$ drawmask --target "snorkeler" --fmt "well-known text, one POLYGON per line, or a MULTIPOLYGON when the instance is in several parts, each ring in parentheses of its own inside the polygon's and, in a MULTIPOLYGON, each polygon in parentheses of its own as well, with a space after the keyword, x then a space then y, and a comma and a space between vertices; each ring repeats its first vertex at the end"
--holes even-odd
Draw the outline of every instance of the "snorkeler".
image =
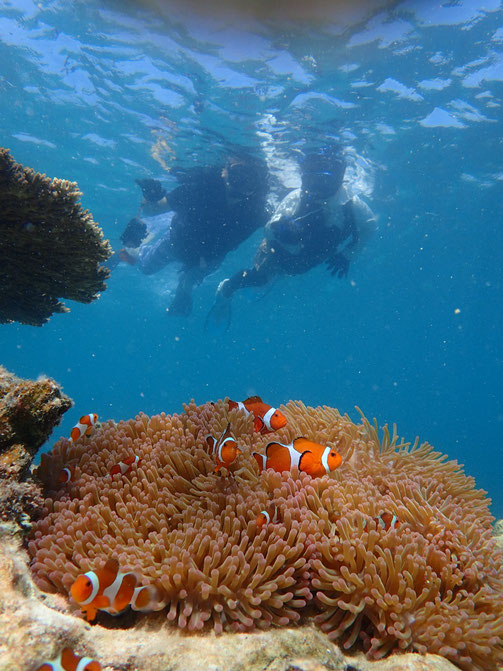
POLYGON ((207 318, 207 325, 228 328, 231 316, 231 300, 234 293, 243 288, 264 286, 280 275, 300 275, 325 262, 331 275, 341 278, 347 275, 351 259, 375 230, 375 219, 370 208, 357 197, 350 198, 343 185, 346 168, 346 160, 339 145, 335 144, 306 155, 300 162, 302 184, 300 189, 296 189, 285 197, 265 227, 266 236, 255 254, 253 267, 238 271, 230 278, 223 280, 218 287, 215 302, 207 318))
POLYGON ((168 313, 175 315, 189 315, 192 308, 192 289, 219 266, 228 252, 235 248, 266 222, 267 168, 263 162, 247 153, 241 152, 230 156, 224 166, 199 167, 175 173, 179 184, 172 192, 166 192, 158 181, 149 179, 136 180, 142 190, 142 217, 131 220, 121 236, 125 248, 122 252, 122 259, 136 264, 144 274, 153 274, 174 260, 181 263, 178 284, 168 313))

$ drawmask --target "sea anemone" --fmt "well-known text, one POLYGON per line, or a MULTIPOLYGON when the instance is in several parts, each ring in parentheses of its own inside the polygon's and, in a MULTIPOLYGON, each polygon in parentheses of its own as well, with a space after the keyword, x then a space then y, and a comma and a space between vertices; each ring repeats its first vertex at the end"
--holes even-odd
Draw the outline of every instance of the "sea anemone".
POLYGON ((63 438, 43 457, 38 473, 47 495, 43 517, 36 526, 29 545, 35 579, 42 589, 67 593, 79 573, 101 568, 110 555, 118 559, 122 570, 135 570, 146 584, 155 584, 167 604, 167 619, 190 631, 211 627, 218 633, 223 630, 242 631, 274 625, 283 626, 313 618, 330 637, 347 649, 361 646, 372 659, 397 651, 435 652, 470 671, 493 671, 503 662, 503 581, 500 575, 501 553, 495 548, 487 499, 455 462, 433 451, 431 445, 401 442, 385 428, 382 440, 367 419, 357 425, 331 407, 310 408, 293 401, 282 408, 289 424, 273 436, 284 443, 302 435, 319 443, 333 445, 343 457, 343 465, 331 475, 315 479, 298 471, 279 473, 268 470, 259 474, 251 451, 263 452, 269 439, 254 432, 251 418, 221 402, 196 406, 192 401, 181 415, 138 416, 134 421, 107 422, 73 445, 63 438), (205 440, 207 434, 220 435, 229 421, 242 453, 229 469, 217 474, 205 440), (140 457, 140 464, 125 475, 109 475, 114 464, 132 455, 140 457), (273 503, 279 520, 259 527, 256 516, 273 503), (75 466, 72 481, 59 485, 58 472, 70 463, 75 466), (385 512, 398 521, 390 527, 382 523, 385 512))

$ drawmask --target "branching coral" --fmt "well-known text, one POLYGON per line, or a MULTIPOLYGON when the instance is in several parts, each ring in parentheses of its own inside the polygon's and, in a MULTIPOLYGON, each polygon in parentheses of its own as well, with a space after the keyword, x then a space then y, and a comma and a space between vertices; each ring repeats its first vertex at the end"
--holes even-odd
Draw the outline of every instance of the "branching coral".
POLYGON ((77 200, 81 195, 76 184, 65 180, 52 179, 14 162, 7 149, 0 148, 0 234, 2 242, 0 246, 0 283, 2 290, 0 297, 0 323, 15 322, 40 326, 45 323, 54 312, 67 312, 68 308, 58 300, 62 297, 86 303, 92 302, 105 287, 104 281, 110 272, 101 263, 111 255, 111 249, 89 212, 83 209, 77 200))
POLYGON ((63 438, 42 461, 39 474, 48 495, 44 518, 38 523, 30 545, 36 579, 43 589, 67 593, 78 573, 102 567, 109 555, 117 557, 123 570, 134 570, 158 587, 167 603, 167 618, 192 631, 209 624, 218 632, 288 624, 312 617, 330 637, 349 649, 361 645, 372 659, 397 650, 436 651, 466 670, 493 671, 503 660, 503 592, 500 555, 493 541, 487 500, 455 462, 447 461, 427 444, 411 446, 385 431, 383 440, 366 420, 358 426, 332 408, 308 408, 292 401, 283 408, 289 424, 274 436, 285 443, 302 434, 322 444, 331 443, 343 457, 343 465, 330 476, 314 479, 303 473, 275 473, 269 470, 259 475, 250 452, 263 451, 269 439, 253 432, 252 420, 221 402, 197 407, 191 403, 182 415, 145 417, 116 424, 109 422, 73 446, 63 438), (205 435, 222 433, 228 420, 243 452, 223 475, 214 474, 214 462, 205 448, 205 435), (141 464, 124 476, 108 474, 114 464, 133 454, 140 457, 141 464), (255 521, 259 512, 273 503, 278 509, 279 522, 259 527, 255 521), (62 486, 57 483, 59 470, 70 462, 75 464, 74 480, 62 486), (396 515, 400 524, 388 530, 378 523, 384 511, 396 515))

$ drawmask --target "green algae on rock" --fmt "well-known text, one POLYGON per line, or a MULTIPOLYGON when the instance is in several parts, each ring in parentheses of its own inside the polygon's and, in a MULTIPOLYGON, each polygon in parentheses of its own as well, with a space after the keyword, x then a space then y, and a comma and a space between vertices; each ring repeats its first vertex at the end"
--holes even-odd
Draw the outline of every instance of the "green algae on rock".
POLYGON ((18 322, 41 327, 54 312, 67 312, 68 308, 58 299, 65 298, 85 303, 93 302, 106 287, 104 281, 109 275, 108 269, 101 265, 111 254, 111 248, 89 212, 83 209, 78 201, 81 194, 76 184, 65 180, 51 179, 15 162, 7 149, 0 148, 0 281, 2 289, 0 296, 0 323, 18 322))

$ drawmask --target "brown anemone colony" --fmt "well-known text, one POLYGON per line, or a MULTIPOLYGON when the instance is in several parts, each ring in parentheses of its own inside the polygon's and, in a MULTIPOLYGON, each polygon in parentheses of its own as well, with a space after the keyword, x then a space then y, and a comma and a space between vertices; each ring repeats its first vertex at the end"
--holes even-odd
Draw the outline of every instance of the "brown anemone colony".
POLYGON ((0 323, 18 322, 38 326, 44 325, 53 313, 70 311, 59 299, 64 298, 90 304, 106 287, 105 281, 110 271, 101 265, 112 253, 111 248, 89 212, 81 207, 79 200, 81 193, 75 183, 58 179, 51 179, 14 161, 8 150, 0 147, 0 272, 0 323))
POLYGON ((310 408, 292 401, 283 408, 289 425, 273 436, 284 443, 302 435, 320 443, 333 445, 343 456, 342 466, 330 476, 314 479, 299 471, 276 473, 270 470, 260 474, 250 451, 263 451, 271 437, 253 433, 252 419, 220 402, 197 407, 192 402, 181 415, 142 416, 117 424, 109 421, 74 445, 62 438, 42 461, 39 472, 47 494, 44 516, 38 523, 30 543, 34 574, 41 589, 67 594, 76 576, 88 570, 101 568, 109 556, 117 557, 122 568, 138 572, 144 584, 156 584, 166 601, 167 619, 190 631, 211 627, 218 633, 224 630, 242 631, 312 619, 344 648, 363 647, 370 659, 405 650, 441 654, 466 671, 491 671, 503 662, 503 599, 502 558, 493 538, 487 500, 456 463, 435 452, 429 444, 404 444, 385 430, 381 441, 376 428, 364 420, 360 426, 330 407, 310 408), (229 470, 214 474, 214 461, 206 449, 206 434, 220 435, 229 420, 242 452, 229 470), (112 465, 135 454, 142 462, 125 475, 109 475, 112 465), (256 521, 259 512, 276 504, 280 521, 259 527, 256 521), (58 486, 59 470, 70 464, 75 466, 73 481, 58 486), (382 525, 383 514, 396 516, 398 524, 382 525))

